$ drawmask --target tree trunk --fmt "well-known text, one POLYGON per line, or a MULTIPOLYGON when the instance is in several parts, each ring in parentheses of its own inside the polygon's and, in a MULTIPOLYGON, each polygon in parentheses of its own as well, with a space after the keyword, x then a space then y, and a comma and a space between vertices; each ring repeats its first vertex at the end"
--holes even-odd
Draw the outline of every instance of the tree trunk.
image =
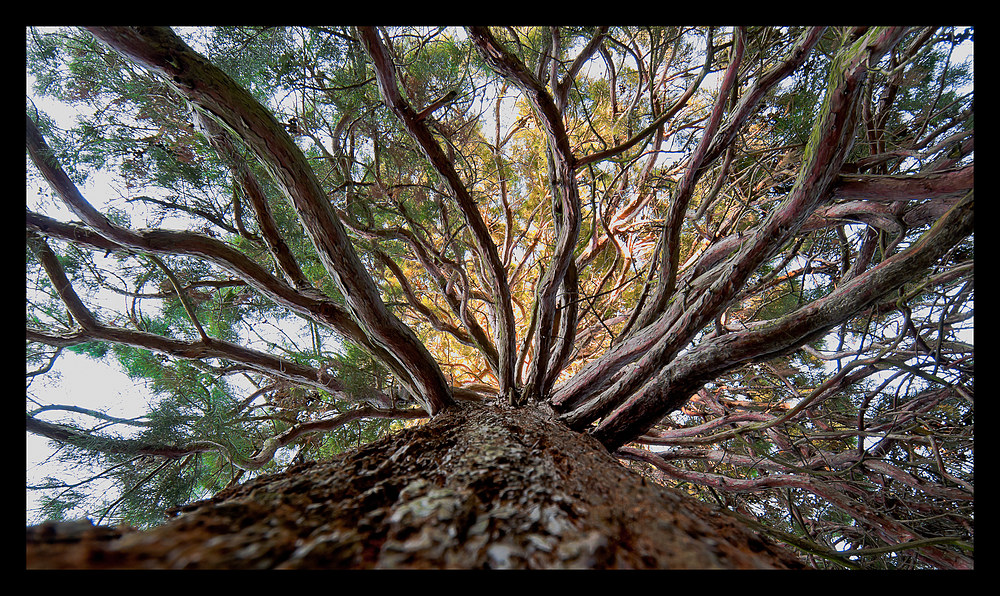
POLYGON ((296 465, 283 474, 259 477, 200 502, 183 507, 172 520, 147 532, 122 531, 81 523, 44 524, 27 530, 27 568, 774 568, 801 568, 805 565, 788 552, 750 531, 727 513, 647 481, 625 468, 591 437, 570 431, 541 408, 462 404, 451 406, 430 421, 323 462, 296 465))

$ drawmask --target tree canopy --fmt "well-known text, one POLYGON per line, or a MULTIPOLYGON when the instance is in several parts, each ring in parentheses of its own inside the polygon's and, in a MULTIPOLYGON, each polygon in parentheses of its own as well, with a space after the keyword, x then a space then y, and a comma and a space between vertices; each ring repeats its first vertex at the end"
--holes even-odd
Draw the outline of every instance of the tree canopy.
POLYGON ((730 509, 805 554, 815 566, 971 567, 973 531, 973 29, 961 27, 585 26, 563 27, 111 27, 27 29, 26 430, 54 441, 62 461, 83 466, 27 487, 41 495, 41 518, 81 514, 144 527, 160 522, 165 511, 260 474, 344 451, 467 401, 550 408, 566 427, 592 436, 637 473, 730 509), (39 396, 40 381, 66 351, 119 365, 149 395, 147 412, 133 420, 39 396), (98 478, 112 478, 116 491, 95 490, 98 478))

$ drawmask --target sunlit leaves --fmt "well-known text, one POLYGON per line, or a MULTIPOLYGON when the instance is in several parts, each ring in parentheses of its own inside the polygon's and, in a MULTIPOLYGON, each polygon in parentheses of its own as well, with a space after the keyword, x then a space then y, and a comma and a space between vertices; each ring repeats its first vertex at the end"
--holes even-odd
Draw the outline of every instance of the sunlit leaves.
MULTIPOLYGON (((631 314, 655 289, 670 287, 655 257, 664 221, 675 205, 688 206, 677 231, 678 291, 668 297, 680 317, 711 283, 713 263, 728 264, 792 197, 839 49, 865 34, 863 28, 831 27, 795 71, 764 95, 704 169, 688 168, 713 106, 720 106, 724 130, 761 75, 783 61, 804 28, 746 26, 744 55, 732 98, 717 98, 720 77, 733 58, 733 28, 626 26, 602 29, 601 45, 567 78, 577 57, 598 32, 596 27, 494 27, 492 33, 529 74, 563 111, 548 119, 519 85, 494 73, 459 28, 397 27, 380 28, 406 108, 416 114, 451 90, 457 95, 420 119, 458 176, 450 179, 426 159, 428 144, 404 127, 408 111, 385 106, 374 73, 352 27, 181 27, 178 34, 260 100, 301 149, 387 309, 412 329, 454 387, 496 387, 489 350, 498 322, 490 278, 456 197, 468 190, 507 271, 519 359, 532 363, 533 303, 559 234, 561 203, 550 130, 564 125, 577 169, 571 173, 580 201, 580 234, 572 247, 576 277, 559 315, 578 309, 573 349, 560 383, 615 349, 631 314), (685 173, 697 176, 687 204, 675 196, 685 173), (673 108, 660 129, 634 136, 673 108), (707 42, 716 50, 705 68, 707 42)), ((906 517, 885 498, 920 501, 924 490, 953 490, 971 482, 973 242, 961 242, 931 271, 854 313, 829 336, 808 338, 801 350, 763 353, 715 378, 655 430, 668 433, 716 423, 725 437, 670 452, 678 466, 706 477, 765 483, 790 477, 815 484, 736 493, 683 481, 684 489, 830 547, 879 545, 844 503, 801 487, 848 488, 852 499, 926 533, 936 526, 906 517), (865 468, 876 461, 894 466, 892 475, 865 468), (920 490, 897 479, 920 478, 920 490)), ((87 342, 70 350, 119 361, 138 386, 148 387, 149 407, 137 436, 162 445, 207 440, 220 447, 176 459, 106 459, 121 490, 111 518, 149 522, 158 507, 199 496, 247 476, 233 464, 296 425, 352 411, 362 404, 386 408, 408 405, 389 355, 343 341, 314 310, 296 310, 235 270, 191 256, 160 255, 162 267, 139 251, 86 249, 66 238, 52 242, 59 263, 83 299, 107 325, 195 344, 204 338, 255 347, 333 379, 328 385, 297 385, 285 376, 217 358, 187 361, 134 347, 87 342)), ((225 161, 193 123, 189 109, 172 87, 74 29, 28 29, 28 70, 36 82, 28 108, 74 181, 111 173, 96 208, 124 229, 181 228, 236 248, 285 290, 318 300, 308 283, 341 306, 335 268, 321 262, 296 210, 238 138, 225 161), (269 214, 303 275, 286 271, 257 211, 269 214), (50 119, 44 99, 71 103, 80 115, 50 119), (245 163, 268 209, 257 198, 233 163, 245 163)), ((843 175, 911 175, 940 160, 972 160, 971 64, 948 59, 968 33, 960 28, 913 29, 882 60, 866 68, 859 123, 843 175)), ((815 304, 858 274, 899 257, 934 217, 907 217, 916 200, 879 198, 861 211, 818 217, 782 239, 708 319, 679 351, 769 325, 815 304)), ((393 422, 367 419, 295 441, 258 472, 278 471, 292 459, 323 458, 391 432, 393 422)), ((63 335, 77 328, 33 254, 27 253, 27 325, 63 335)), ((47 213, 51 199, 29 171, 29 209, 47 213)), ((56 352, 28 344, 28 367, 42 367, 56 352)), ((77 495, 50 496, 45 511, 61 516, 77 495)), ((665 325, 656 332, 669 340, 682 325, 665 325)), ((599 380, 611 382, 631 374, 628 367, 599 380)), ((929 212, 947 207, 928 199, 929 212)))

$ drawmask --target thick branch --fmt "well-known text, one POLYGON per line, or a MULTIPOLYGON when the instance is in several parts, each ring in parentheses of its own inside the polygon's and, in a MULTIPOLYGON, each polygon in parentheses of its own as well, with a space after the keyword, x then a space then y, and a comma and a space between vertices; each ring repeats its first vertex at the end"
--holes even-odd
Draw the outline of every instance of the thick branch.
POLYGON ((376 30, 370 27, 361 27, 359 34, 373 63, 380 89, 386 104, 403 124, 411 138, 416 142, 428 160, 450 188, 465 222, 472 233, 478 255, 488 274, 493 301, 493 308, 497 316, 496 343, 498 354, 498 377, 502 394, 512 396, 515 391, 514 367, 516 362, 516 333, 510 289, 508 285, 507 276, 496 245, 474 199, 459 176, 452 163, 438 144, 424 120, 410 106, 399 90, 394 65, 376 30))
MULTIPOLYGON (((962 196, 974 187, 974 165, 955 170, 892 176, 864 175, 840 175, 820 208, 809 216, 800 231, 814 230, 841 223, 845 219, 873 223, 884 222, 885 217, 864 219, 865 214, 887 215, 891 212, 882 209, 881 204, 892 204, 904 201, 926 201, 920 204, 904 207, 899 213, 893 213, 892 222, 898 226, 897 218, 909 228, 928 224, 940 217, 962 196), (825 205, 834 201, 838 203, 825 205)), ((705 251, 691 270, 690 278, 697 278, 736 251, 750 239, 747 235, 735 234, 717 241, 705 251)))
POLYGON ((786 199, 751 236, 749 241, 708 281, 702 284, 696 280, 676 293, 656 320, 619 345, 616 350, 590 364, 556 392, 552 402, 558 407, 575 408, 592 395, 605 391, 598 410, 627 399, 654 375, 663 369, 685 345, 731 301, 752 273, 796 232, 829 191, 853 143, 859 100, 868 66, 897 42, 904 32, 900 29, 874 30, 850 47, 844 48, 831 65, 827 92, 806 149, 804 162, 792 191, 786 199), (608 389, 611 379, 633 361, 637 364, 608 389))
POLYGON ((970 165, 959 169, 938 171, 907 175, 871 175, 843 174, 839 176, 829 198, 832 203, 847 200, 862 200, 880 202, 912 201, 926 199, 936 199, 962 195, 974 186, 974 166, 970 165))
POLYGON ((972 233, 974 221, 974 201, 971 191, 964 200, 954 207, 916 242, 912 246, 861 275, 843 284, 826 296, 774 321, 762 328, 713 337, 672 362, 603 420, 593 435, 611 448, 615 448, 644 433, 666 414, 680 406, 705 382, 745 362, 763 360, 786 353, 833 328, 918 275, 932 265, 956 244, 972 233))
MULTIPOLYGON (((576 296, 577 288, 567 276, 580 231, 580 207, 579 194, 574 174, 576 163, 559 107, 546 88, 530 73, 519 59, 504 48, 486 27, 470 27, 468 31, 477 50, 495 72, 514 83, 524 94, 541 123, 548 139, 549 177, 557 236, 551 261, 536 289, 536 308, 534 358, 525 391, 527 399, 547 398, 552 381, 559 374, 560 358, 551 358, 555 341, 557 297, 561 290, 566 296, 576 296)), ((575 327, 576 321, 566 321, 566 325, 575 327)))
MULTIPOLYGON (((802 64, 825 30, 823 27, 813 27, 803 34, 789 52, 788 56, 757 79, 731 111, 725 125, 720 130, 717 117, 714 111, 710 123, 677 191, 668 225, 664 230, 664 249, 660 275, 661 279, 653 298, 633 325, 633 329, 640 329, 651 323, 662 312, 667 300, 674 293, 678 260, 679 228, 686 213, 686 209, 694 181, 732 145, 740 129, 750 117, 767 92, 773 88, 802 64)), ((728 98, 728 92, 723 89, 714 109, 719 112, 728 98)), ((729 80, 738 70, 731 64, 722 85, 732 84, 729 80)), ((742 47, 741 39, 736 39, 737 57, 742 47)))
POLYGON ((209 342, 179 340, 143 332, 100 325, 92 329, 60 334, 30 328, 26 329, 26 340, 57 346, 75 345, 91 341, 104 341, 146 349, 183 359, 205 359, 218 358, 237 363, 270 376, 313 386, 338 395, 346 395, 343 385, 332 376, 323 370, 301 365, 294 362, 223 340, 209 338, 209 342))
POLYGON ((61 443, 68 444, 103 453, 145 455, 160 456, 173 459, 181 457, 195 451, 206 451, 210 449, 199 449, 193 450, 182 446, 156 445, 134 440, 95 435, 64 425, 46 422, 35 418, 30 414, 26 414, 26 431, 61 443))
POLYGON ((393 315, 381 300, 377 287, 363 266, 318 180, 304 156, 273 115, 222 71, 198 54, 167 28, 149 28, 93 27, 89 31, 114 49, 163 76, 206 117, 214 118, 243 140, 280 186, 297 212, 325 268, 340 289, 351 313, 372 342, 384 348, 380 355, 393 357, 410 376, 400 380, 409 386, 431 415, 453 402, 443 375, 430 354, 413 332, 393 315))

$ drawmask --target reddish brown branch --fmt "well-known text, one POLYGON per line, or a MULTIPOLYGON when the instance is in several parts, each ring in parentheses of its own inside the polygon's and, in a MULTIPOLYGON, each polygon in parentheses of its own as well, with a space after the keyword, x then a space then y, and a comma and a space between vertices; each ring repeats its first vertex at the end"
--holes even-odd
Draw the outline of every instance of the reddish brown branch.
POLYGON ((510 290, 505 269, 496 245, 474 199, 462 181, 452 162, 437 143, 423 118, 416 113, 399 90, 394 66, 387 50, 381 41, 377 30, 371 27, 360 27, 358 33, 373 63, 380 90, 386 104, 394 113, 437 172, 449 187, 462 215, 472 234, 479 257, 488 275, 492 297, 492 307, 496 313, 497 323, 496 331, 497 371, 501 392, 512 400, 516 391, 514 373, 516 358, 516 331, 510 290))
MULTIPOLYGON (((687 400, 705 380, 715 377, 744 362, 764 360, 788 352, 846 320, 927 269, 956 244, 972 233, 974 222, 974 201, 971 193, 906 250, 897 254, 861 275, 841 285, 828 295, 771 322, 762 328, 713 337, 671 362, 602 421, 594 435, 607 445, 617 447, 650 428, 655 422, 687 400)), ((578 413, 569 415, 575 419, 588 419, 578 413)))
MULTIPOLYGON (((532 75, 520 60, 500 44, 487 27, 470 27, 468 31, 475 47, 493 70, 516 85, 525 96, 542 125, 548 140, 549 176, 556 230, 555 244, 551 260, 537 286, 534 328, 534 357, 525 390, 526 398, 533 400, 546 398, 563 362, 556 353, 558 323, 557 300, 559 293, 575 298, 577 291, 575 277, 569 274, 574 252, 580 231, 580 207, 579 192, 575 178, 576 163, 559 105, 543 84, 532 75)), ((563 330, 576 329, 576 320, 561 321, 563 330)))
MULTIPOLYGON (((399 363, 393 370, 404 370, 407 375, 400 379, 423 404, 432 415, 453 402, 443 375, 430 354, 414 333, 391 313, 383 302, 375 284, 358 257, 342 224, 336 216, 316 175, 302 153, 273 115, 227 75, 189 47, 168 28, 142 27, 93 27, 89 30, 103 42, 129 58, 161 75, 189 101, 197 107, 196 116, 216 119, 240 138, 268 170, 295 209, 325 268, 341 291, 351 313, 372 344, 382 347, 379 357, 387 357, 399 363)), ((100 221, 90 212, 83 220, 89 224, 100 221)))

